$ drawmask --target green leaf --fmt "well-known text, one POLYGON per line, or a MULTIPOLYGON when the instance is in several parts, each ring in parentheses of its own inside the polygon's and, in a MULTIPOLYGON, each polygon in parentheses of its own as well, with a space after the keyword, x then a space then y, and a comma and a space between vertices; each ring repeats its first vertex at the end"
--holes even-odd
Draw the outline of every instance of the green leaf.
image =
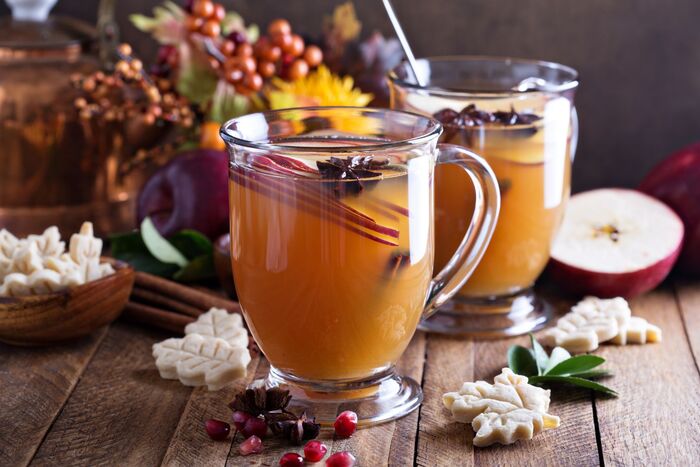
POLYGON ((192 103, 201 105, 207 103, 211 98, 217 87, 218 77, 207 63, 194 57, 194 51, 186 53, 180 53, 182 60, 179 74, 176 86, 178 92, 192 103))
POLYGON ((596 379, 611 376, 612 373, 606 370, 592 370, 590 371, 584 372, 576 374, 576 377, 586 379, 596 379))
POLYGON ((577 355, 561 362, 547 372, 547 375, 574 375, 579 373, 588 371, 600 365, 605 362, 605 359, 601 357, 593 355, 577 355))
POLYGON ((536 339, 533 334, 529 333, 532 349, 533 354, 536 361, 538 373, 540 375, 544 374, 544 369, 547 367, 549 358, 545 351, 536 339))
POLYGON ((148 253, 132 252, 127 252, 114 257, 130 264, 136 270, 167 278, 171 278, 178 270, 177 266, 161 262, 148 253))
POLYGON ((216 274, 213 261, 213 255, 210 253, 192 259, 188 264, 173 275, 173 279, 174 279, 180 282, 194 282, 206 280, 216 277, 216 274))
POLYGON ((137 252, 148 254, 148 250, 138 230, 135 230, 130 232, 111 235, 109 238, 110 242, 110 252, 113 257, 117 257, 124 254, 137 252))
POLYGON ((236 92, 234 87, 225 81, 220 80, 212 97, 212 104, 209 115, 209 120, 223 123, 229 119, 249 113, 250 105, 250 98, 236 92))
POLYGON ((168 241, 189 260, 192 260, 203 255, 212 254, 213 250, 213 244, 208 238, 198 231, 190 229, 185 229, 176 233, 168 238, 168 241))
POLYGON ((156 18, 152 18, 141 14, 133 14, 129 16, 129 19, 134 26, 141 31, 145 32, 149 32, 153 30, 159 23, 159 22, 156 18))
POLYGON ((146 217, 141 224, 141 234, 143 241, 151 254, 157 259, 164 263, 168 263, 175 264, 182 268, 186 266, 188 262, 186 257, 171 244, 158 232, 150 218, 146 217))
POLYGON ((598 383, 578 377, 568 376, 540 375, 542 376, 534 376, 528 379, 530 383, 538 385, 544 385, 551 383, 567 384, 585 388, 600 392, 612 396, 617 397, 617 392, 610 388, 598 383))
POLYGON ((550 370, 563 361, 571 357, 571 354, 565 349, 561 347, 555 347, 552 351, 550 355, 548 363, 544 371, 544 374, 547 374, 550 370))
POLYGON ((513 372, 529 377, 538 374, 537 364, 532 352, 528 349, 518 345, 514 345, 509 348, 508 353, 508 365, 513 372))

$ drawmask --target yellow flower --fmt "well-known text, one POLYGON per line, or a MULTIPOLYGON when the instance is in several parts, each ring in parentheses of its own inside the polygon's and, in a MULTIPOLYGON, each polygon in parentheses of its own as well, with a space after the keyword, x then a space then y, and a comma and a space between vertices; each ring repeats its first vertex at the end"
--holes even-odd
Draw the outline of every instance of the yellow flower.
MULTIPOLYGON (((372 94, 366 94, 354 86, 354 82, 351 76, 341 77, 335 75, 326 67, 322 65, 315 71, 303 78, 289 83, 278 78, 273 79, 272 83, 274 87, 267 92, 271 110, 297 107, 328 106, 342 106, 365 107, 373 98, 372 94)), ((337 111, 337 115, 327 115, 333 126, 337 131, 355 135, 374 136, 380 131, 380 123, 377 119, 365 116, 360 112, 349 114, 337 111)))
POLYGON ((351 76, 342 77, 335 75, 325 66, 321 65, 316 71, 312 72, 304 78, 294 81, 288 82, 278 78, 273 79, 272 83, 274 87, 266 93, 272 110, 277 109, 295 107, 322 106, 353 106, 364 107, 373 99, 372 94, 362 93, 359 89, 354 87, 354 82, 351 76))

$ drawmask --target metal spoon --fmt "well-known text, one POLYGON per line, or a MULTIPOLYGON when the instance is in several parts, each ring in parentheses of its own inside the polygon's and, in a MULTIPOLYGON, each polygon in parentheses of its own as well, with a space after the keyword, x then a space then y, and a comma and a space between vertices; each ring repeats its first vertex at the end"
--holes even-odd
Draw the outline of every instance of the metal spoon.
POLYGON ((414 55, 398 19, 390 2, 390 0, 382 0, 388 16, 406 56, 414 78, 419 86, 425 87, 425 82, 419 78, 417 71, 417 63, 414 55))

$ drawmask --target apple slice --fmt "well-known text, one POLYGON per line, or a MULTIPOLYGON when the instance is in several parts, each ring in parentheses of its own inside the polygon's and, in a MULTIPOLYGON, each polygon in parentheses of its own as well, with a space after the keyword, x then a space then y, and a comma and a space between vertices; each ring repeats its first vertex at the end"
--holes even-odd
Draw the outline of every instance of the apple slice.
POLYGON ((574 195, 569 201, 561 228, 553 245, 549 270, 552 279, 565 289, 575 294, 592 295, 603 298, 620 296, 628 297, 643 293, 656 287, 668 274, 680 254, 685 229, 681 220, 671 209, 661 202, 638 191, 626 189, 598 189, 574 195))

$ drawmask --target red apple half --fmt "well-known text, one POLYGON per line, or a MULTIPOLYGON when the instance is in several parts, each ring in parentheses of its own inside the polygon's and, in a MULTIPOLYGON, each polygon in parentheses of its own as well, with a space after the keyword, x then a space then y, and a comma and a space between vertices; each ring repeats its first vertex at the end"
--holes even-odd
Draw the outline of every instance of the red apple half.
POLYGON ((653 289, 666 277, 677 259, 682 247, 684 228, 682 221, 667 205, 638 191, 626 189, 598 189, 574 195, 569 201, 561 228, 553 245, 549 271, 552 279, 563 288, 571 293, 601 297, 631 297, 653 289))
POLYGON ((640 190, 659 199, 668 205, 683 219, 685 227, 685 242, 678 263, 679 269, 688 274, 700 277, 700 143, 696 143, 680 150, 670 156, 653 168, 639 186, 640 190))

